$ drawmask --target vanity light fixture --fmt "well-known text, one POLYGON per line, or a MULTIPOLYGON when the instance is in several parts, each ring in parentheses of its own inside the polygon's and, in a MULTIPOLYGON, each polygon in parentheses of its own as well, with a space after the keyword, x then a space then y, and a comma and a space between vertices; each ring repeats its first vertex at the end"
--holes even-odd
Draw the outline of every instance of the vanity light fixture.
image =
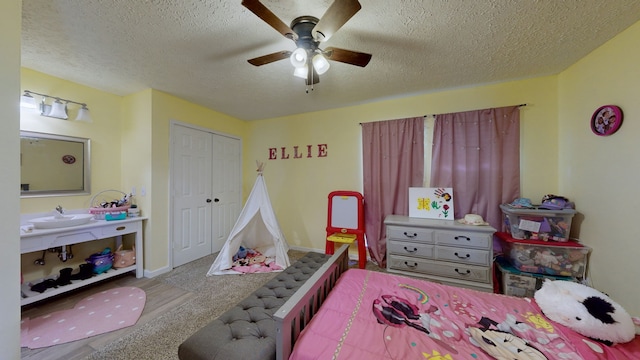
POLYGON ((92 121, 89 110, 84 103, 81 108, 78 111, 78 112, 77 116, 75 120, 78 121, 88 122, 92 122, 92 121))
MULTIPOLYGON (((60 99, 56 99, 51 105, 48 109, 49 110, 46 115, 41 113, 41 114, 46 116, 51 117, 62 119, 68 119, 67 110, 66 105, 61 102, 60 99)), ((46 109, 48 105, 46 105, 43 98, 42 106, 41 110, 46 109)))
POLYGON ((67 120, 68 119, 67 106, 70 103, 81 106, 77 114, 76 121, 91 122, 90 114, 86 104, 45 94, 38 93, 33 91, 25 90, 21 98, 20 106, 27 108, 35 108, 39 107, 40 115, 50 117, 67 120), (38 106, 32 94, 42 96, 42 100, 38 106), (47 104, 47 99, 55 99, 51 104, 47 104))
POLYGON ((22 107, 35 109, 38 106, 36 101, 34 97, 28 91, 24 91, 26 92, 21 96, 21 100, 20 105, 22 107))

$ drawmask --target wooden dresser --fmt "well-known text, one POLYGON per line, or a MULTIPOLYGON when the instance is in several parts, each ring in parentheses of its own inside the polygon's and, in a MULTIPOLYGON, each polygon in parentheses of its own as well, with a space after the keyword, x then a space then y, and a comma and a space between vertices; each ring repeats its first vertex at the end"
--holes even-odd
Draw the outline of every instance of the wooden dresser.
POLYGON ((492 272, 493 250, 493 234, 496 230, 490 226, 475 226, 462 224, 456 221, 415 218, 397 215, 390 215, 385 218, 387 249, 387 271, 412 276, 423 277, 433 281, 449 285, 458 286, 489 292, 493 292, 492 272))

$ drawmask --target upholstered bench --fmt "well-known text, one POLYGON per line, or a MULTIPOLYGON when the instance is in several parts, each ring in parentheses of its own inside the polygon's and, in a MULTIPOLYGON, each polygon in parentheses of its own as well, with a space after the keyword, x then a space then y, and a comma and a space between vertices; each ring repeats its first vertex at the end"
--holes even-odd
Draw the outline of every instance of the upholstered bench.
POLYGON ((195 333, 187 339, 179 346, 178 355, 181 360, 218 360, 241 359, 251 360, 276 359, 276 336, 275 323, 272 316, 323 263, 331 256, 317 253, 308 253, 239 303, 195 333))

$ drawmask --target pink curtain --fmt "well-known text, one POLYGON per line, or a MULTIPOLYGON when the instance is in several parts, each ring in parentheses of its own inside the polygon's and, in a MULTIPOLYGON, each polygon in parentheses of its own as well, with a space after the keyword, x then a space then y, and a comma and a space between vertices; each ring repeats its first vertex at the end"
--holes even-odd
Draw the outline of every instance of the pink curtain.
POLYGON ((363 175, 364 179, 363 192, 365 203, 365 230, 370 256, 381 267, 386 266, 386 236, 383 222, 386 215, 391 214, 408 215, 408 187, 422 187, 424 167, 424 117, 411 118, 374 122, 362 124, 363 154, 363 175))
POLYGON ((435 119, 430 186, 435 187, 453 187, 455 219, 461 218, 468 213, 479 214, 496 229, 502 230, 502 215, 498 204, 511 202, 520 195, 520 176, 519 153, 520 149, 519 106, 497 108, 439 115, 435 119))

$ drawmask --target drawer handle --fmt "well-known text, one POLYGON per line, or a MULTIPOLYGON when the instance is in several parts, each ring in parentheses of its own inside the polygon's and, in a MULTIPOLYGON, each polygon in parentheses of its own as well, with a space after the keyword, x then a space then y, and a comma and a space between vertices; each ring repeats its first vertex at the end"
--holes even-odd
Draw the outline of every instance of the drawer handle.
POLYGON ((126 229, 126 226, 120 226, 116 228, 117 231, 121 231, 126 229))
POLYGON ((457 236, 453 239, 458 240, 465 240, 470 241, 471 239, 469 237, 465 236, 457 236))
POLYGON ((417 251, 418 249, 414 247, 413 250, 408 249, 405 245, 404 250, 410 253, 413 253, 417 251))
POLYGON ((458 268, 456 268, 455 271, 457 273, 464 276, 470 275, 471 271, 467 269, 466 272, 460 272, 458 268))
POLYGON ((403 263, 408 267, 413 268, 417 267, 418 263, 415 263, 415 262, 411 265, 406 261, 403 263))
POLYGON ((417 235, 417 233, 410 234, 406 232, 404 232, 404 235, 409 238, 415 238, 417 235))
POLYGON ((454 255, 459 258, 462 259, 468 259, 470 256, 470 254, 466 254, 465 256, 460 256, 458 252, 455 252, 454 255))

